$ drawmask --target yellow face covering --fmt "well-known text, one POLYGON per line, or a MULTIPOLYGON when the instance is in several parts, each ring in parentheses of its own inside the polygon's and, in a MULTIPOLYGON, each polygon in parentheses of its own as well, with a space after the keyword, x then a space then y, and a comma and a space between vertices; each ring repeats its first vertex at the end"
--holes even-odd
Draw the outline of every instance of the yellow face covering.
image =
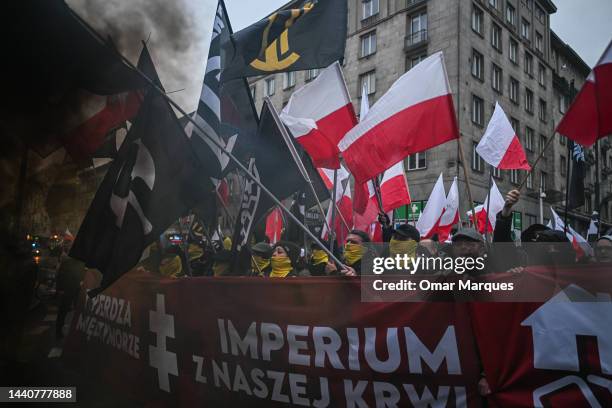
POLYGON ((232 246, 232 241, 230 237, 225 237, 223 241, 223 246, 225 250, 231 250, 232 246))
POLYGON ((361 260, 363 256, 364 252, 364 247, 361 245, 351 243, 347 243, 344 248, 344 256, 345 260, 349 266, 354 264, 361 260))
POLYGON ((188 248, 188 256, 190 261, 197 259, 203 256, 203 251, 201 247, 197 245, 193 244, 190 244, 188 248))
POLYGON ((263 257, 257 255, 253 255, 251 259, 251 265, 253 273, 254 273, 261 276, 263 275, 263 271, 270 265, 270 259, 261 258, 263 257))
POLYGON ((177 277, 182 271, 182 265, 181 260, 179 256, 175 256, 171 258, 167 258, 162 260, 159 268, 160 273, 164 276, 169 277, 177 277))
POLYGON ((270 275, 271 278, 283 278, 287 276, 291 271, 293 269, 289 257, 285 256, 273 256, 271 259, 271 265, 272 269, 270 275))
POLYGON ((397 240, 392 238, 389 244, 389 250, 390 256, 401 255, 407 254, 409 258, 414 258, 416 253, 417 243, 416 241, 411 239, 406 241, 397 240))
POLYGON ((215 262, 212 267, 214 276, 221 276, 226 275, 229 269, 229 263, 225 262, 215 262))
POLYGON ((312 256, 311 260, 313 265, 318 265, 323 263, 327 264, 329 259, 328 255, 325 251, 318 249, 316 249, 312 251, 312 256))

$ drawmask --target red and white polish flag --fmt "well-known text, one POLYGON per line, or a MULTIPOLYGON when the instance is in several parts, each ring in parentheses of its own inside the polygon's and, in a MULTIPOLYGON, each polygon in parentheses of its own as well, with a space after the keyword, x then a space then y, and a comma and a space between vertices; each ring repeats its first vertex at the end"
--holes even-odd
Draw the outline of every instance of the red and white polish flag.
POLYGON ((439 242, 444 242, 448 240, 452 227, 458 223, 460 219, 459 214, 459 201, 458 182, 457 177, 455 177, 446 198, 446 204, 438 226, 438 234, 439 242))
MULTIPOLYGON (((592 256, 594 252, 592 247, 589 242, 570 226, 568 225, 567 231, 565 233, 568 239, 571 243, 576 253, 578 260, 586 255, 592 256)), ((558 231, 565 231, 565 224, 561 217, 556 213, 551 206, 551 212, 553 216, 554 224, 554 229, 558 231)))
POLYGON ((266 225, 265 234, 269 239, 271 244, 274 244, 280 240, 283 226, 283 222, 282 213, 279 207, 275 207, 268 215, 266 218, 266 225))
POLYGON ((423 151, 459 137, 452 97, 442 53, 438 52, 427 58, 399 78, 391 87, 370 109, 365 117, 341 139, 338 145, 347 165, 357 182, 362 183, 373 178, 409 155, 423 151))
POLYGON ((610 42, 604 53, 588 77, 577 96, 557 127, 557 132, 586 147, 592 146, 597 140, 612 133, 612 42, 610 42))
POLYGON ((407 205, 411 203, 409 189, 404 170, 403 161, 402 160, 384 172, 380 187, 383 209, 385 213, 389 212, 404 205, 407 205))
POLYGON ((444 211, 446 203, 446 195, 443 180, 443 175, 441 173, 435 184, 425 207, 416 224, 416 227, 422 238, 431 238, 438 230, 439 223, 444 211))
POLYGON ((484 135, 478 145, 476 150, 481 157, 489 164, 499 169, 523 169, 529 171, 531 168, 529 164, 524 150, 511 124, 499 103, 497 103, 484 135))
MULTIPOLYGON (((485 200, 484 204, 478 206, 474 209, 476 213, 476 219, 479 232, 483 234, 493 232, 496 224, 496 218, 498 213, 501 212, 505 204, 505 201, 495 182, 493 182, 490 191, 485 200), (488 203, 490 199, 490 205, 488 203)), ((475 223, 473 215, 471 210, 467 212, 469 218, 475 223)))
POLYGON ((337 207, 334 225, 332 225, 332 206, 331 202, 326 215, 327 223, 323 227, 322 238, 326 240, 329 239, 329 232, 326 225, 330 225, 334 230, 335 238, 339 245, 344 244, 346 237, 353 226, 353 208, 350 186, 343 187, 339 181, 336 188, 336 205, 337 207))
MULTIPOLYGON (((323 181, 328 190, 332 190, 333 186, 334 170, 330 169, 322 168, 318 168, 317 170, 323 181)), ((337 171, 337 182, 341 184, 347 179, 350 175, 346 169, 342 165, 337 171)))
POLYGON ((307 151, 316 167, 335 169, 340 168, 338 142, 357 122, 355 114, 343 76, 340 64, 335 62, 320 73, 315 80, 294 92, 287 104, 280 114, 280 118, 300 145, 307 151))

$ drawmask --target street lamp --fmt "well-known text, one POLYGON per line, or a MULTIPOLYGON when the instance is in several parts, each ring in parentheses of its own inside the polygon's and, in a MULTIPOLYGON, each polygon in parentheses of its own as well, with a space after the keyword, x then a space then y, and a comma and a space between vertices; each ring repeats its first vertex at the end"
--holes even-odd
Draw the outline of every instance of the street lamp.
POLYGON ((541 185, 540 184, 539 193, 539 212, 540 224, 544 225, 544 200, 547 196, 545 192, 542 189, 541 185))

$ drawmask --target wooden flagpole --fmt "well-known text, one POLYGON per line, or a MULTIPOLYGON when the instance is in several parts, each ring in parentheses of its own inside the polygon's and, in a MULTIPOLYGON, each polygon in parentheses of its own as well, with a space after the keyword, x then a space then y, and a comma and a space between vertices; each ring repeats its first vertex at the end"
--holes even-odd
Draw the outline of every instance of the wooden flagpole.
POLYGON ((230 151, 220 142, 210 135, 179 105, 171 98, 152 80, 129 60, 116 49, 108 44, 101 35, 76 13, 70 8, 71 14, 98 40, 100 44, 105 46, 110 50, 129 67, 141 77, 158 95, 164 99, 187 119, 198 131, 232 160, 241 171, 250 179, 291 219, 315 242, 337 263, 342 266, 344 265, 333 253, 333 251, 328 250, 312 232, 296 217, 281 202, 257 177, 253 175, 243 163, 230 151))
POLYGON ((473 198, 471 190, 471 186, 469 177, 466 165, 464 154, 461 142, 461 138, 457 138, 458 149, 460 158, 461 165, 462 165, 467 188, 468 198, 470 206, 472 213, 472 219, 475 227, 478 231, 478 222, 475 211, 473 198))

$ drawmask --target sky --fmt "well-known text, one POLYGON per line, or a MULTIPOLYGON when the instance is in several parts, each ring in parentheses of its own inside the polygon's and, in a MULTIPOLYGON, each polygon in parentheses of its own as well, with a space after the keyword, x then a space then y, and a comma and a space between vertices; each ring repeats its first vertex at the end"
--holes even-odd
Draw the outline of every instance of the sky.
MULTIPOLYGON (((148 46, 166 90, 172 92, 172 96, 188 113, 196 109, 201 89, 217 0, 109 0, 102 2, 95 0, 67 0, 68 4, 95 27, 103 30, 110 25, 119 25, 117 31, 127 33, 120 46, 135 63, 140 47, 140 41, 149 38, 148 46), (182 45, 177 49, 176 44, 182 45)), ((612 0, 553 0, 559 11, 551 16, 551 28, 581 56, 590 67, 595 64, 612 37, 612 0)), ((288 0, 225 0, 232 28, 237 31, 264 17, 285 4, 288 0)))

